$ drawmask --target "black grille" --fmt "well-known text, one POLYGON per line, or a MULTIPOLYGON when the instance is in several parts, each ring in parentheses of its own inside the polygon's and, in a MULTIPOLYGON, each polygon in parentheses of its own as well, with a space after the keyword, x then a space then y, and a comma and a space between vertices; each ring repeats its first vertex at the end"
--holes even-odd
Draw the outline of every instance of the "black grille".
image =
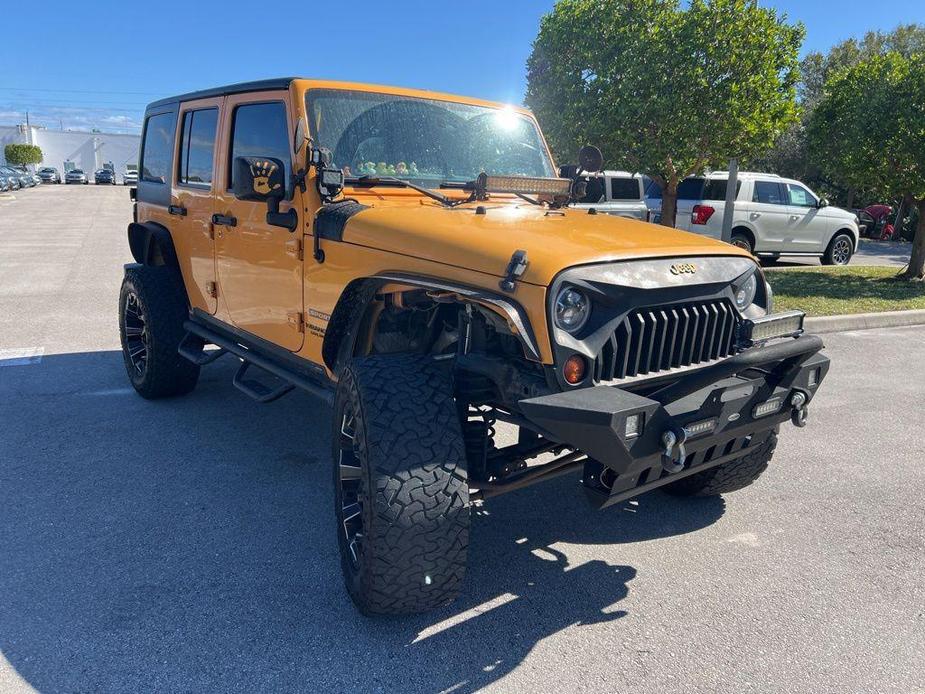
POLYGON ((627 315, 604 345, 595 362, 595 381, 606 381, 653 374, 673 368, 685 367, 733 355, 735 351, 738 316, 731 304, 721 300, 637 309, 627 315))

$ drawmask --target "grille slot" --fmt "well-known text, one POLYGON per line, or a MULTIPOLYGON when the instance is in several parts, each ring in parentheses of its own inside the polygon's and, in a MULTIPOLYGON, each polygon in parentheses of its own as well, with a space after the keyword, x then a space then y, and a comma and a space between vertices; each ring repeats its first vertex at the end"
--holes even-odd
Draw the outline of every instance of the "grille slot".
POLYGON ((604 345, 595 361, 594 376, 596 381, 608 381, 653 374, 670 369, 695 365, 730 356, 735 353, 735 339, 739 318, 731 304, 723 300, 673 305, 666 307, 636 309, 627 314, 604 345))

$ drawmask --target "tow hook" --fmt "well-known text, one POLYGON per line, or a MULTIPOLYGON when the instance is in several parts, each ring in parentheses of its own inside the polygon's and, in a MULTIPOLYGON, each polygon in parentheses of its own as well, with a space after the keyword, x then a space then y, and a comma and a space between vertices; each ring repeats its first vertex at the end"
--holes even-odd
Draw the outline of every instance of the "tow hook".
POLYGON ((791 418, 792 423, 797 427, 802 428, 806 426, 808 414, 807 398, 804 393, 797 391, 792 395, 790 403, 792 407, 791 418))
POLYGON ((669 473, 675 473, 680 471, 684 468, 684 464, 686 457, 685 443, 687 436, 681 429, 680 435, 672 430, 666 430, 662 435, 661 439, 664 449, 661 458, 661 463, 664 470, 669 473), (673 456, 673 451, 677 445, 677 457, 673 456))

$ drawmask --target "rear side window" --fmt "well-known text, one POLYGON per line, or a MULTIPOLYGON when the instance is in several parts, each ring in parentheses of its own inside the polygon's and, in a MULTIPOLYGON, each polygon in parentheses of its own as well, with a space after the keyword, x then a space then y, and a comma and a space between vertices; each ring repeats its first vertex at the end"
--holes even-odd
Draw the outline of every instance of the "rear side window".
MULTIPOLYGON (((289 181, 291 168, 289 138, 285 104, 281 102, 240 105, 235 109, 232 128, 232 140, 229 164, 229 171, 233 172, 234 168, 232 164, 234 158, 242 156, 270 157, 282 160, 284 167, 284 180, 289 181)), ((233 186, 234 181, 229 179, 229 186, 233 186)))
POLYGON ((178 175, 179 184, 200 187, 209 187, 212 181, 215 140, 217 128, 218 108, 211 108, 185 112, 184 114, 178 175))
MULTIPOLYGON (((703 187, 704 179, 697 177, 683 179, 679 184, 677 191, 677 200, 700 200, 703 187)), ((662 199, 662 188, 653 180, 647 191, 647 197, 654 199, 662 199)))
POLYGON ((635 178, 610 178, 611 194, 611 199, 616 200, 641 200, 639 180, 635 178))
POLYGON ((168 182, 173 145, 175 113, 165 113, 149 117, 145 126, 145 133, 142 148, 142 180, 146 182, 163 184, 168 182))
MULTIPOLYGON (((725 201, 728 184, 728 179, 711 179, 706 181, 703 191, 703 200, 714 201, 725 201)), ((741 186, 741 181, 737 180, 736 184, 735 195, 737 199, 741 186)))
POLYGON ((756 181, 753 196, 753 202, 781 205, 788 204, 784 197, 782 187, 779 182, 763 181, 756 181))
POLYGON ((704 179, 700 178, 686 178, 678 185, 677 200, 698 200, 702 199, 702 194, 704 179))

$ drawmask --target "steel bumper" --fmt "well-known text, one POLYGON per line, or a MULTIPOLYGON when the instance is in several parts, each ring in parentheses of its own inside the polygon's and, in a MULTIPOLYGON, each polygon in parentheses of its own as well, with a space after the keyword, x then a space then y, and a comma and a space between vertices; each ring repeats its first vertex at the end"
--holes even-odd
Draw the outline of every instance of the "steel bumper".
POLYGON ((819 353, 823 346, 819 336, 805 335, 774 344, 756 347, 678 379, 667 386, 644 395, 605 385, 522 400, 519 404, 524 416, 551 438, 586 453, 590 460, 585 467, 584 483, 596 504, 607 505, 744 455, 742 450, 764 442, 784 421, 791 420, 800 426, 805 422, 807 407, 828 371, 830 359, 819 353))

